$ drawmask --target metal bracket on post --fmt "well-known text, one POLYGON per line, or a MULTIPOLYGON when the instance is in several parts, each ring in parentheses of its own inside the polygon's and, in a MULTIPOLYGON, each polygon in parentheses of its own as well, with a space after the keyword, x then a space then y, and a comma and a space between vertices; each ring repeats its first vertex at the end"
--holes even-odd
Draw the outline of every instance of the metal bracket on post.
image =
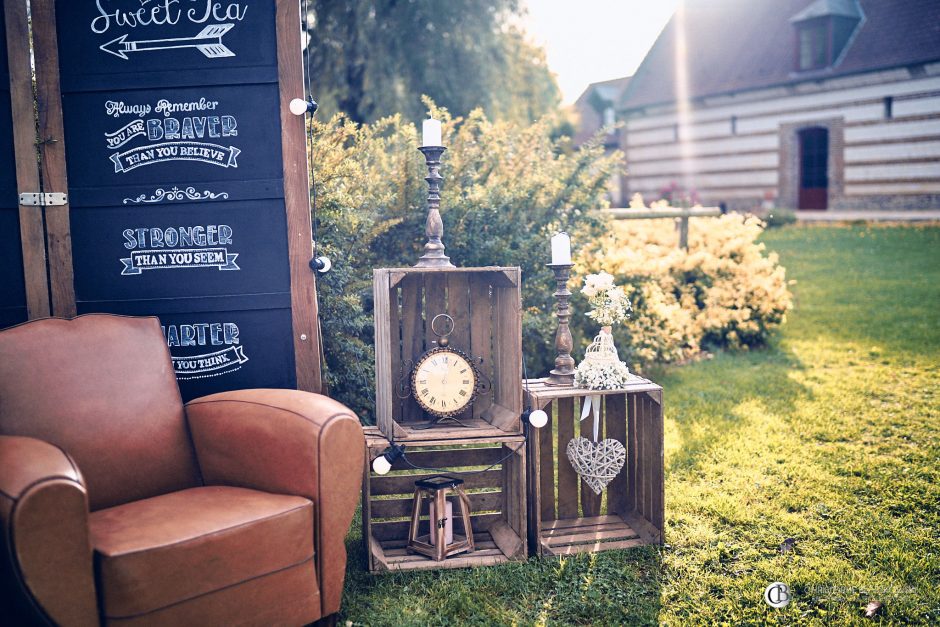
POLYGON ((23 206, 65 206, 68 202, 66 193, 47 193, 33 192, 31 193, 21 193, 19 196, 19 204, 23 206))

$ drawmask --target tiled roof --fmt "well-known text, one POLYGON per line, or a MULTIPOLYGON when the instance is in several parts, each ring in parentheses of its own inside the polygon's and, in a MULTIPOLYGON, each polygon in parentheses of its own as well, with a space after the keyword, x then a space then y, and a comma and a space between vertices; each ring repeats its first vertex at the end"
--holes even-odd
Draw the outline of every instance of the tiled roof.
POLYGON ((750 0, 686 0, 683 20, 674 15, 656 41, 622 96, 620 109, 631 109, 674 101, 676 97, 676 47, 680 21, 684 22, 689 97, 693 98, 922 63, 940 59, 940 0, 750 0), (859 6, 864 17, 847 49, 835 66, 809 72, 795 72, 795 28, 791 20, 820 11, 845 14, 852 4, 859 6))

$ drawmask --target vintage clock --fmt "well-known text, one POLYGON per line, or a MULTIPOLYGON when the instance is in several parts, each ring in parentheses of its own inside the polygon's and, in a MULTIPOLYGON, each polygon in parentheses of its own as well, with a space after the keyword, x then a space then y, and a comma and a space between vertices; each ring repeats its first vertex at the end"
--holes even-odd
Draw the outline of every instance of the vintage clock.
POLYGON ((517 267, 454 268, 387 268, 374 270, 376 383, 376 424, 386 439, 419 441, 451 437, 451 429, 432 429, 443 421, 453 422, 466 429, 466 437, 496 437, 522 435, 521 272, 517 267))
POLYGON ((417 360, 411 373, 411 394, 422 409, 429 414, 440 418, 457 416, 471 405, 481 386, 481 377, 471 357, 462 351, 450 346, 448 337, 453 331, 455 322, 448 314, 439 314, 432 319, 431 331, 439 338, 437 347, 423 353, 417 360), (438 324, 445 325, 449 322, 446 332, 439 329, 438 324))

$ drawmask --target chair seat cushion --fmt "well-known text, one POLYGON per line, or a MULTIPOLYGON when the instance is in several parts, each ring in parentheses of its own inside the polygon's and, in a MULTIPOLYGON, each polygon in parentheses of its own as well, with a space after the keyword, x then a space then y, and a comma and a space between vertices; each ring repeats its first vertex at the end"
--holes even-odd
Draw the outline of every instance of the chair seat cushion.
POLYGON ((105 618, 119 618, 136 616, 313 560, 313 504, 308 499, 232 487, 197 487, 96 511, 90 515, 90 532, 96 560, 97 583, 105 618))

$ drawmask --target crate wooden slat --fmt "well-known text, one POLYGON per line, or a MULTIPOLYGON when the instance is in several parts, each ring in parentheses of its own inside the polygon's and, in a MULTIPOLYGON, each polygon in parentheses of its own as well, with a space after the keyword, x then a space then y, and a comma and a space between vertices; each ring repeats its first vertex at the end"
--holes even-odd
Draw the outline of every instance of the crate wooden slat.
POLYGON ((401 441, 417 442, 444 437, 466 437, 489 438, 521 434, 522 393, 520 375, 522 368, 521 329, 521 273, 518 267, 485 267, 481 268, 421 268, 375 269, 373 278, 376 344, 376 416, 379 430, 388 437, 401 441), (469 353, 490 385, 458 419, 464 426, 449 420, 428 430, 419 427, 430 419, 410 395, 410 368, 424 352, 434 347, 437 339, 430 327, 434 317, 444 312, 454 318, 455 328, 449 339, 451 346, 469 353))
MULTIPOLYGON (((368 571, 375 573, 403 570, 446 569, 496 564, 525 559, 527 552, 527 528, 525 470, 525 436, 504 434, 493 438, 468 437, 452 439, 445 437, 406 443, 407 460, 397 460, 388 475, 378 475, 371 470, 372 460, 383 452, 390 443, 376 427, 364 427, 367 451, 362 496, 362 524, 368 571), (471 521, 476 549, 438 562, 425 556, 407 552, 406 547, 415 481, 442 472, 415 470, 407 463, 450 471, 464 480, 463 486, 471 501, 471 521), (470 474, 458 474, 453 471, 484 469, 494 464, 493 468, 470 474)), ((453 522, 456 536, 465 533, 457 517, 453 522)), ((420 534, 428 533, 426 515, 419 528, 420 534)))
POLYGON ((544 409, 549 415, 549 423, 541 429, 530 429, 528 436, 529 544, 531 552, 541 555, 559 555, 620 549, 663 542, 664 512, 662 388, 653 382, 634 375, 623 389, 599 391, 549 386, 542 380, 526 381, 526 403, 534 409, 544 409), (627 450, 627 458, 623 469, 606 488, 606 495, 595 495, 577 475, 566 455, 567 443, 577 434, 590 438, 593 431, 593 415, 589 416, 576 427, 584 395, 602 395, 601 438, 612 438, 624 443, 627 450))

